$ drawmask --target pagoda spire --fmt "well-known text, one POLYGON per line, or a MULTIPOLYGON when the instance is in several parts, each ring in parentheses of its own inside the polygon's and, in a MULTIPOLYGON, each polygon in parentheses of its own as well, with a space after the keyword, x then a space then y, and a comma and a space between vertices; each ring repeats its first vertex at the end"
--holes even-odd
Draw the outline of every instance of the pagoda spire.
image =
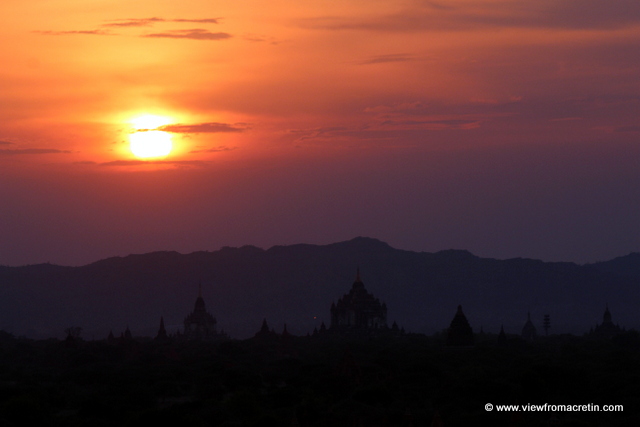
POLYGON ((352 287, 352 289, 364 289, 364 285, 361 280, 360 275, 360 269, 358 265, 357 270, 356 277, 352 287))
POLYGON ((168 336, 165 327, 163 316, 161 316, 159 329, 156 338, 156 340, 163 340, 168 338, 168 336))
POLYGON ((534 341, 537 337, 537 331, 535 327, 535 326, 531 320, 530 311, 528 311, 528 319, 525 324, 522 330, 521 335, 524 340, 529 341, 534 341))
POLYGON ((447 336, 446 345, 449 346, 472 346, 474 343, 473 331, 467 319, 462 310, 462 306, 458 305, 457 311, 450 325, 447 336))
POLYGON ((607 301, 605 311, 603 317, 603 324, 606 323, 612 323, 612 317, 610 312, 608 308, 608 303, 607 301))

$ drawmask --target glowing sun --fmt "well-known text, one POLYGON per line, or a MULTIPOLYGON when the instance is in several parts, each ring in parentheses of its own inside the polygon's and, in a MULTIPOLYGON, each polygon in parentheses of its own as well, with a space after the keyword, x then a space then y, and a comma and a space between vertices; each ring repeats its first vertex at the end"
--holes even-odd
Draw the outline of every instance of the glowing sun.
POLYGON ((169 124, 172 120, 166 117, 151 115, 143 115, 130 120, 134 130, 129 136, 131 152, 138 158, 145 158, 164 157, 171 153, 172 147, 172 134, 157 129, 162 126, 169 124))

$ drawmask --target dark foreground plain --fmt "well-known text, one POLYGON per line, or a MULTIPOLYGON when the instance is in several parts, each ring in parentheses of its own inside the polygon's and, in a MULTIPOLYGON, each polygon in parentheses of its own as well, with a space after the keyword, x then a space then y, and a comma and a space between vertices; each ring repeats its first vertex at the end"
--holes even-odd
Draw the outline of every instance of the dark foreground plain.
POLYGON ((546 426, 638 426, 640 402, 640 336, 632 330, 607 340, 595 340, 571 335, 542 337, 530 344, 515 336, 499 341, 496 335, 476 334, 474 347, 448 348, 442 336, 407 335, 353 339, 321 334, 303 337, 277 335, 240 341, 200 342, 141 339, 86 341, 81 339, 30 341, 2 333, 0 340, 0 425, 5 426, 291 426, 546 426), (623 412, 513 412, 485 411, 485 404, 568 404, 623 405, 623 412))

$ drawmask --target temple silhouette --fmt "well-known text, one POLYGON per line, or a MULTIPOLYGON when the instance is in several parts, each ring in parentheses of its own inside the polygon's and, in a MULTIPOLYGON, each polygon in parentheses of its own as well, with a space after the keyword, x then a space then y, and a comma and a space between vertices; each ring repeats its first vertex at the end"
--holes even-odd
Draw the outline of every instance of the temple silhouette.
POLYGON ((623 332, 623 330, 618 325, 614 324, 612 320, 612 316, 610 312, 607 303, 603 317, 603 322, 590 330, 589 336, 595 338, 609 339, 623 332))
MULTIPOLYGON (((201 284, 200 283, 197 298, 194 305, 194 310, 184 318, 184 330, 181 338, 188 340, 214 340, 227 338, 226 334, 217 331, 217 319, 206 310, 206 306, 202 294, 201 284)), ((160 337, 165 326, 161 317, 161 324, 159 334, 160 337)))
MULTIPOLYGON (((390 328, 387 322, 387 306, 366 289, 360 275, 360 270, 358 267, 350 291, 331 304, 330 311, 331 320, 328 329, 324 321, 311 333, 307 333, 307 337, 330 336, 357 337, 400 336, 405 334, 404 328, 400 328, 395 321, 390 328)), ((174 340, 209 341, 231 338, 222 331, 218 331, 216 317, 207 311, 200 283, 193 311, 184 318, 183 330, 171 335, 166 331, 164 319, 161 315, 156 341, 174 340)), ((460 305, 458 305, 456 313, 445 332, 445 346, 450 347, 469 347, 475 345, 475 335, 460 305)), ((598 339, 610 339, 625 332, 625 329, 613 323, 608 306, 606 306, 602 322, 590 330, 585 336, 598 339)), ((259 330, 255 334, 253 338, 260 342, 273 342, 290 339, 295 336, 288 332, 286 323, 281 334, 269 326, 265 317, 259 330)), ((529 312, 519 337, 521 341, 531 343, 537 340, 539 336, 529 312)), ((496 341, 500 345, 507 343, 507 336, 502 325, 496 341)), ((133 339, 128 327, 118 341, 125 341, 133 339)), ((486 341, 485 335, 481 328, 478 338, 480 343, 486 341)), ((108 342, 115 342, 114 335, 110 332, 108 342)))
POLYGON ((331 315, 331 323, 329 329, 331 332, 353 334, 369 334, 384 330, 388 330, 387 319, 387 308, 385 303, 382 303, 365 289, 364 285, 360 277, 360 272, 358 267, 355 280, 350 291, 337 301, 337 303, 332 303, 330 311, 331 315))
POLYGON ((466 347, 474 345, 474 338, 472 329, 467 319, 462 310, 462 306, 460 304, 447 332, 446 345, 456 347, 466 347))
POLYGON ((523 340, 530 342, 534 341, 537 337, 537 330, 531 320, 530 312, 528 312, 527 317, 528 315, 528 319, 522 329, 521 336, 523 340))

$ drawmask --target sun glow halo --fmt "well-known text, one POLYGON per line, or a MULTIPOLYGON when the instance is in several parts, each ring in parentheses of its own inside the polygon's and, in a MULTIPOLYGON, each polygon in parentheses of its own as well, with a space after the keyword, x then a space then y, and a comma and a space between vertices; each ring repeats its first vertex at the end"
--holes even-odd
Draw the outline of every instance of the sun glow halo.
POLYGON ((151 115, 143 115, 130 120, 134 130, 129 136, 131 152, 138 158, 145 158, 164 157, 171 153, 172 147, 172 134, 157 129, 160 127, 171 123, 172 119, 166 117, 151 115))

